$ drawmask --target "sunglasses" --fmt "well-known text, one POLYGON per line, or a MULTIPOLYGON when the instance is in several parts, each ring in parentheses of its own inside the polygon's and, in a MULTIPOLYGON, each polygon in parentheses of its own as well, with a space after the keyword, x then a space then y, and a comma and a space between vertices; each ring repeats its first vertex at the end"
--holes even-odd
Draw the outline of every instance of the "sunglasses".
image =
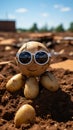
POLYGON ((16 56, 18 59, 19 63, 23 64, 24 65, 30 64, 32 61, 33 56, 34 57, 34 61, 38 64, 40 65, 44 65, 44 64, 48 63, 49 59, 51 56, 51 54, 41 50, 42 51, 38 51, 35 53, 31 53, 28 51, 22 51, 21 53, 17 53, 16 56))

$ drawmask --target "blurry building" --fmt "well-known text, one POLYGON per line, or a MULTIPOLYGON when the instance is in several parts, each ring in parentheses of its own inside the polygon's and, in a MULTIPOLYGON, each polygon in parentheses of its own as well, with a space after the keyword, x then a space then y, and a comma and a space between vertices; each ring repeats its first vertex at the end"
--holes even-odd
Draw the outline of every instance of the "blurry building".
POLYGON ((2 20, 0 20, 0 31, 13 32, 17 31, 16 30, 15 21, 11 21, 7 20, 8 21, 2 20))

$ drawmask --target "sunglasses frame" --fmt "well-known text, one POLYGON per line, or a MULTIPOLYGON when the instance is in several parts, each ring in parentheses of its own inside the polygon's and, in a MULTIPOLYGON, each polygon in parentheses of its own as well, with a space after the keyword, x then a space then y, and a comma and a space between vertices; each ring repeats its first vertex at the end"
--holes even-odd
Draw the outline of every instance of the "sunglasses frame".
POLYGON ((33 58, 32 57, 33 55, 35 63, 39 64, 40 65, 44 65, 48 63, 50 56, 51 58, 51 53, 46 52, 46 51, 41 50, 39 51, 35 52, 37 53, 32 53, 28 51, 22 51, 21 53, 17 53, 16 56, 18 58, 18 62, 23 65, 27 65, 31 63, 33 58), (47 54, 48 58, 48 59, 45 63, 41 64, 37 62, 35 56, 38 52, 45 52, 47 54), (29 62, 25 64, 20 61, 19 56, 22 52, 28 52, 31 56, 31 58, 29 62))

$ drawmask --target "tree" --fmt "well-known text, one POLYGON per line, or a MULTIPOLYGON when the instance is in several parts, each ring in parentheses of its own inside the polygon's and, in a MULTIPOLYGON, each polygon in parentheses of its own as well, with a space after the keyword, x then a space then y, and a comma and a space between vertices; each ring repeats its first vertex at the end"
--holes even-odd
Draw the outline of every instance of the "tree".
POLYGON ((65 30, 62 24, 61 24, 55 28, 55 31, 58 32, 64 32, 65 30))
POLYGON ((34 23, 30 29, 28 31, 34 32, 38 32, 39 29, 38 28, 36 23, 34 23))
POLYGON ((73 21, 72 23, 71 21, 70 26, 68 29, 68 31, 69 31, 73 32, 73 21))

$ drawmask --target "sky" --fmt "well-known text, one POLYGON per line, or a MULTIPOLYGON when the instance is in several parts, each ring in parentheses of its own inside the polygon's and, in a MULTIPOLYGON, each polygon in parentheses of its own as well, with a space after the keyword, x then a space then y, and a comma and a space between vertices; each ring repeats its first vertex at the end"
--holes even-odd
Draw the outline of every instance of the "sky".
POLYGON ((24 28, 28 29, 29 28, 35 23, 37 23, 38 27, 40 28, 46 25, 48 25, 49 29, 51 27, 55 27, 61 24, 63 24, 64 28, 68 28, 71 22, 73 22, 73 0, 0 0, 0 20, 15 20, 16 22, 16 27, 19 28, 24 28))

